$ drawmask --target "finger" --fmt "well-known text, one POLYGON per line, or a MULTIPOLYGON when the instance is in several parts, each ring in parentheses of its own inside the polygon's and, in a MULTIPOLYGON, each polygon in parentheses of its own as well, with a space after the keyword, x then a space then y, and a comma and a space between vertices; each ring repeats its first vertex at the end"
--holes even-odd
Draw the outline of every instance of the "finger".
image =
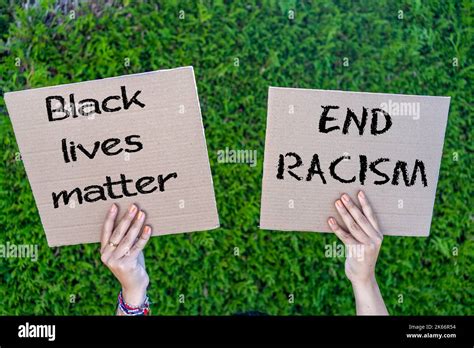
POLYGON ((103 253, 105 258, 110 256, 115 250, 119 244, 121 240, 127 231, 135 216, 137 212, 137 208, 136 205, 132 204, 122 218, 112 233, 104 249, 103 253))
POLYGON ((126 233, 135 217, 138 210, 136 205, 132 204, 122 218, 117 226, 114 230, 110 238, 110 242, 111 242, 118 245, 123 237, 126 233))
POLYGON ((364 214, 372 225, 379 235, 379 236, 383 236, 373 210, 366 196, 363 191, 360 191, 358 195, 358 199, 360 203, 364 214))
POLYGON ((341 201, 337 200, 335 204, 336 208, 344 222, 349 231, 352 235, 358 242, 366 244, 370 243, 370 239, 369 237, 354 220, 341 201))
POLYGON ((101 253, 102 253, 111 235, 114 228, 115 221, 117 214, 118 210, 116 205, 114 204, 113 203, 108 212, 102 228, 101 235, 101 250, 100 248, 101 253))
POLYGON ((117 259, 122 257, 128 253, 135 242, 143 226, 145 219, 145 213, 140 210, 136 218, 126 234, 122 239, 120 243, 113 253, 112 257, 117 259))
POLYGON ((359 244, 358 241, 353 238, 351 234, 342 229, 337 222, 333 217, 328 218, 328 223, 331 229, 336 235, 346 246, 348 245, 359 244))
POLYGON ((151 236, 152 230, 150 226, 145 226, 142 233, 134 245, 131 249, 128 257, 133 258, 137 258, 142 250, 143 250, 151 236))
POLYGON ((347 194, 343 194, 341 198, 343 203, 355 221, 369 237, 374 238, 380 238, 378 233, 368 219, 362 212, 359 208, 352 200, 347 194))

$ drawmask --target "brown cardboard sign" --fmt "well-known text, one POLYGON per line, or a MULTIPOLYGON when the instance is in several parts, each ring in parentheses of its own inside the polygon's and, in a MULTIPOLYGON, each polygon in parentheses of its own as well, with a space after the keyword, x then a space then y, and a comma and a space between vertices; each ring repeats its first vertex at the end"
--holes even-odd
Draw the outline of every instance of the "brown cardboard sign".
POLYGON ((154 235, 199 231, 217 228, 219 223, 193 67, 178 68, 9 93, 4 95, 22 157, 46 235, 49 246, 71 245, 99 241, 101 226, 109 207, 115 202, 122 207, 122 214, 130 203, 135 203, 147 213, 147 222, 153 227, 154 235))
POLYGON ((377 216, 384 234, 406 236, 428 236, 431 222, 450 101, 450 97, 442 97, 282 88, 270 87, 269 92, 261 207, 260 228, 269 230, 331 232, 326 220, 332 215, 344 226, 335 209, 334 203, 344 191, 357 200, 355 196, 360 189, 366 192, 377 216))

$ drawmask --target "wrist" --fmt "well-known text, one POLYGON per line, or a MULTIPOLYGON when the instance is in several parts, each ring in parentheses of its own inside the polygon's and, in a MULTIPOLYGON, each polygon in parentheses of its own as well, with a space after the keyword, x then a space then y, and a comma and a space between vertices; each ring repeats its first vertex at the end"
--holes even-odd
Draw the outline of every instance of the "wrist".
POLYGON ((377 286, 377 282, 374 274, 365 278, 361 278, 352 280, 351 281, 353 287, 362 288, 372 288, 375 286, 377 286))
POLYGON ((122 287, 122 295, 125 302, 131 305, 135 306, 139 306, 143 304, 146 298, 147 286, 143 286, 139 287, 135 287, 131 289, 125 288, 127 287, 122 287))

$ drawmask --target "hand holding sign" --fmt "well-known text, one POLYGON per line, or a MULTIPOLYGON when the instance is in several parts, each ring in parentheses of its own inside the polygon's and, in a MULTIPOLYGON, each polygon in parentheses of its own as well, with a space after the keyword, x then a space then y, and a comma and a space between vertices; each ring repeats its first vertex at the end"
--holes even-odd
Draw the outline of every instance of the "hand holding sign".
POLYGON ((143 249, 147 243, 151 235, 151 226, 144 226, 145 218, 145 213, 137 208, 133 203, 124 214, 122 218, 117 224, 118 208, 114 203, 108 213, 103 226, 101 236, 101 260, 111 271, 119 281, 122 287, 123 298, 129 304, 138 306, 142 304, 146 296, 146 292, 149 282, 149 278, 145 268, 143 249))
POLYGON ((349 227, 346 230, 338 224, 337 220, 332 217, 328 218, 328 223, 331 229, 344 244, 345 248, 345 272, 352 285, 356 301, 357 314, 362 315, 387 315, 388 313, 377 283, 375 276, 375 267, 383 239, 383 235, 381 231, 374 212, 364 192, 360 191, 357 196, 360 205, 360 209, 356 202, 352 200, 350 196, 344 193, 335 203, 336 208, 345 225, 349 227))
POLYGON ((336 220, 332 216, 327 220, 331 229, 344 244, 348 248, 361 248, 363 253, 354 253, 349 255, 357 255, 357 257, 346 257, 346 276, 353 282, 366 282, 375 277, 375 266, 380 248, 383 240, 383 235, 379 228, 375 215, 364 193, 361 190, 357 196, 361 207, 360 209, 347 194, 343 194, 340 199, 336 200, 335 205, 338 212, 347 227, 347 230, 340 226, 336 220))

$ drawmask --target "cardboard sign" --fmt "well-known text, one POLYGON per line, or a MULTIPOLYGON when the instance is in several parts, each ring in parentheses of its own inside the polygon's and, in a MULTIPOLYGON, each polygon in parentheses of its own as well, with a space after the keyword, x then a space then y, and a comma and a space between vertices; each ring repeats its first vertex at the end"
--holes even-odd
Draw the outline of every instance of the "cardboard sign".
POLYGON ((147 213, 147 222, 153 227, 154 235, 158 235, 214 229, 219 225, 212 180, 193 68, 179 68, 10 93, 4 95, 22 157, 49 244, 53 246, 98 242, 103 221, 110 206, 116 202, 122 209, 120 215, 134 202, 147 213))
POLYGON ((366 192, 378 219, 383 233, 389 235, 418 236, 428 236, 432 216, 450 100, 450 97, 436 97, 282 88, 269 88, 260 225, 261 229, 330 232, 327 220, 332 215, 344 226, 334 206, 334 202, 345 192, 357 201, 356 195, 359 190, 366 192))

